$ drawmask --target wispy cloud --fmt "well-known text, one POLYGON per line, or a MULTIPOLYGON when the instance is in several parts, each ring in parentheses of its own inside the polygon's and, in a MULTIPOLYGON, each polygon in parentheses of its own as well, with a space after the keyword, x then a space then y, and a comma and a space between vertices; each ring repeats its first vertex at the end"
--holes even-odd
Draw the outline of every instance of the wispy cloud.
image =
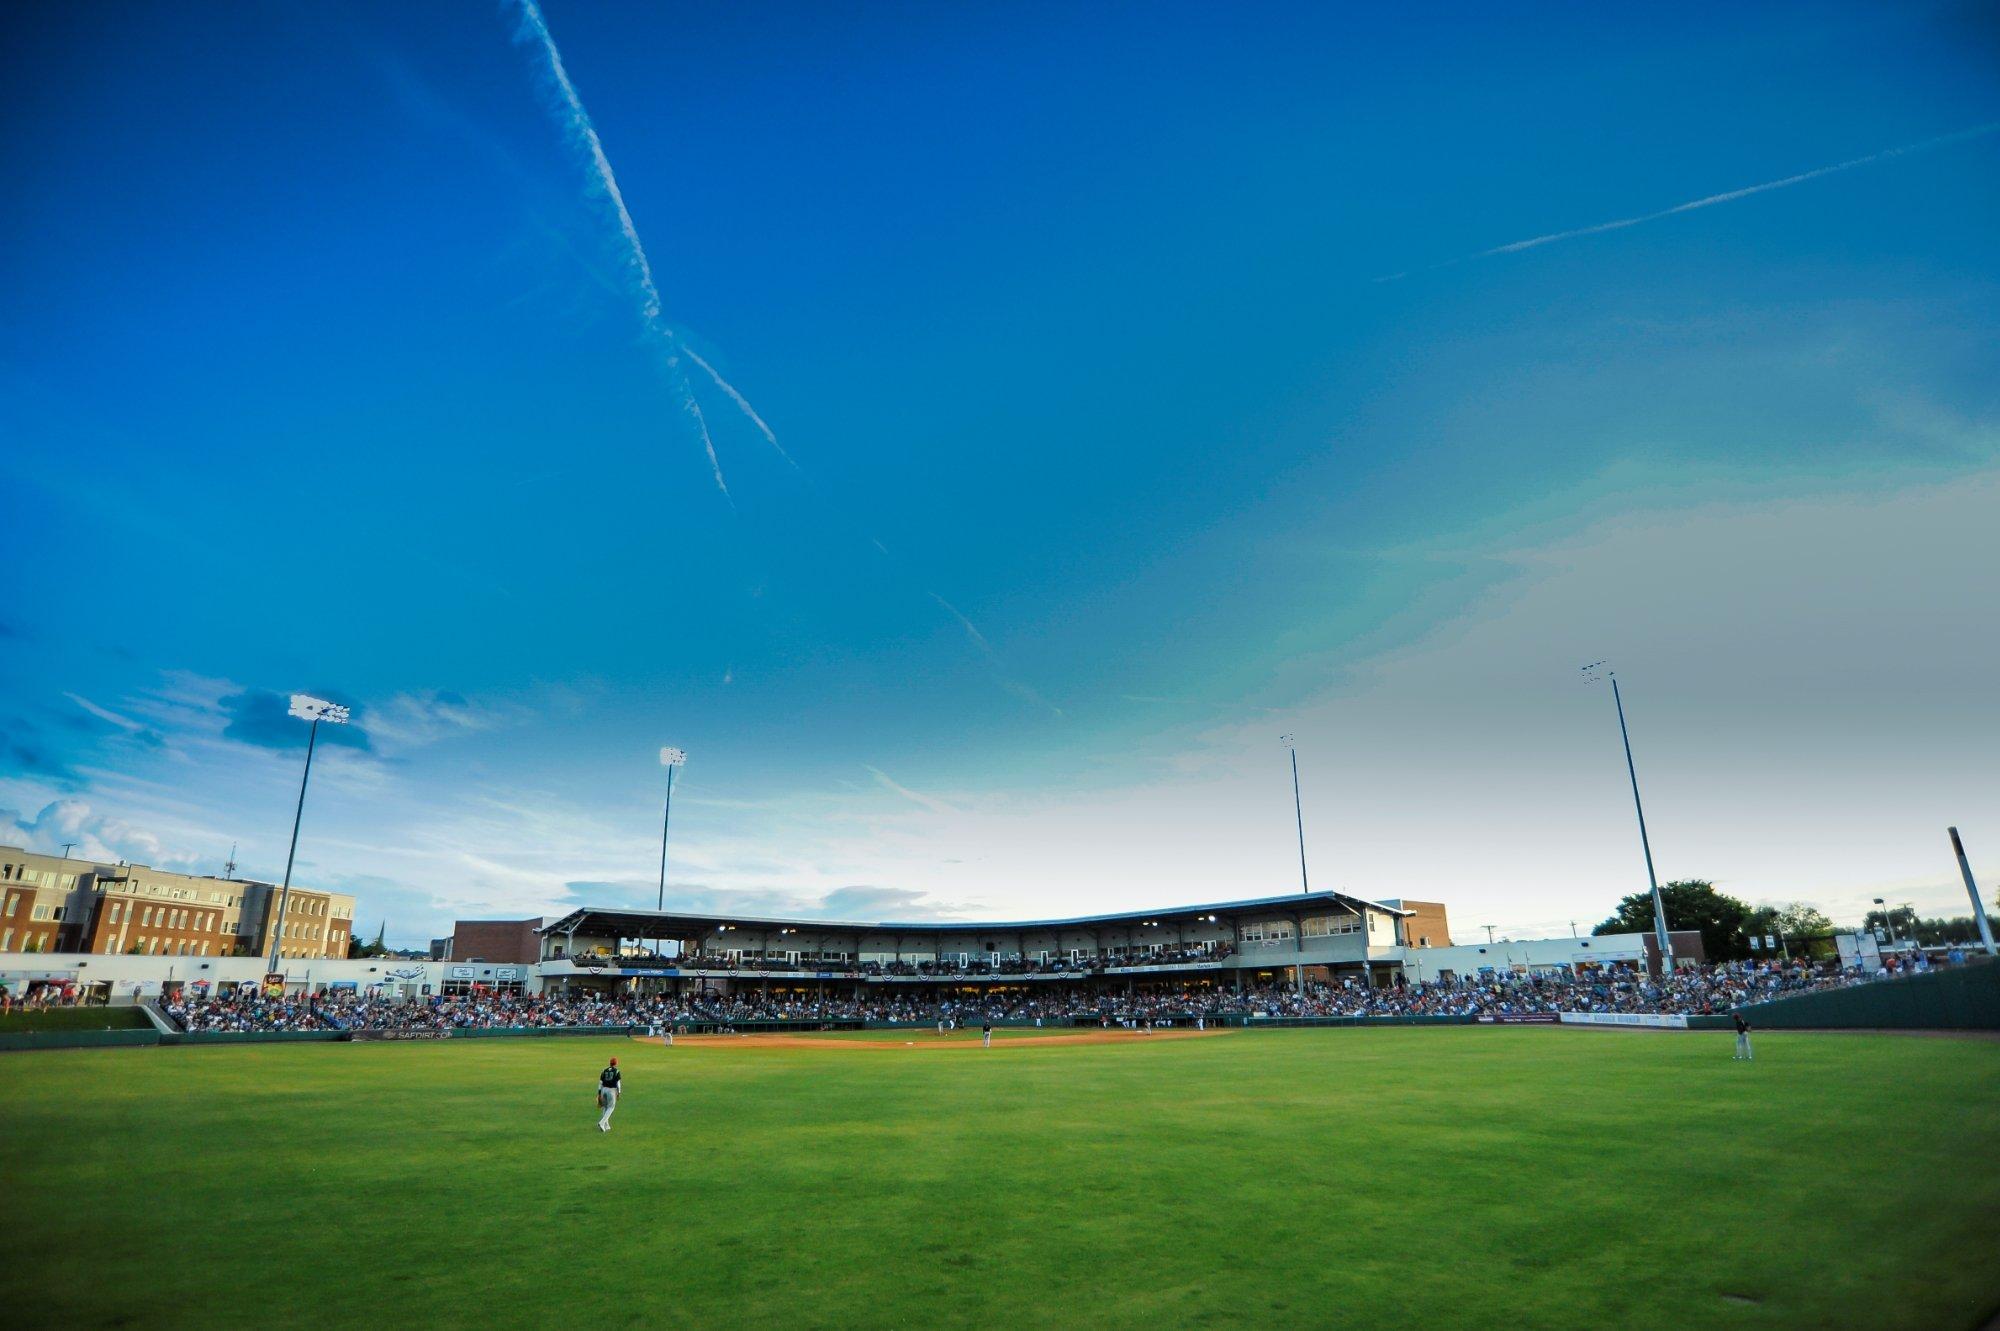
POLYGON ((543 57, 547 91, 569 144, 583 154, 591 179, 613 214, 626 256, 628 275, 640 303, 640 313, 647 332, 659 341, 665 371, 684 411, 697 429, 717 487, 726 498, 729 492, 706 420, 679 364, 679 345, 663 316, 663 305, 653 270, 598 133, 570 77, 536 0, 516 0, 522 17, 514 38, 518 44, 534 46, 543 57))
POLYGON ((865 768, 881 786, 919 806, 935 813, 946 814, 957 813, 956 809, 948 803, 909 788, 899 783, 879 768, 864 764, 865 768))
POLYGON ((75 703, 87 713, 128 732, 139 732, 148 728, 143 723, 105 708, 78 694, 71 692, 65 692, 64 696, 75 703))
MULTIPOLYGON (((1563 241, 1607 233, 1747 198, 1888 160, 1990 135, 2000 129, 2000 122, 1993 122, 1835 163, 1776 179, 1698 198, 1655 211, 1513 241, 1429 266, 1430 271, 1485 258, 1518 253, 1563 241)), ((1378 282, 1394 281, 1409 275, 1407 271, 1376 278, 1378 282)))

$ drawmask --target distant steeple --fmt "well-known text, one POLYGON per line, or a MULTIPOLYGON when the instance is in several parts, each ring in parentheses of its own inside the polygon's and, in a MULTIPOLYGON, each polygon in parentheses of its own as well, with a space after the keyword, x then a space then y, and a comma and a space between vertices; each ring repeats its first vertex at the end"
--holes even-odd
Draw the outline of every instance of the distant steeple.
POLYGON ((386 919, 384 919, 378 931, 378 935, 373 945, 378 949, 384 948, 385 944, 384 942, 386 933, 386 919))

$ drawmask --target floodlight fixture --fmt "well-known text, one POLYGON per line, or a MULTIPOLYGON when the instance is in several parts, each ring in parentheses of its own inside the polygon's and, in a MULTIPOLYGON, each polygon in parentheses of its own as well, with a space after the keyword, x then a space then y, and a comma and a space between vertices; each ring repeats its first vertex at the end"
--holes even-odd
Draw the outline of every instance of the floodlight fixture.
POLYGON ((304 694, 292 694, 287 714, 293 717, 311 722, 325 721, 330 724, 347 724, 350 720, 350 709, 346 706, 304 694))

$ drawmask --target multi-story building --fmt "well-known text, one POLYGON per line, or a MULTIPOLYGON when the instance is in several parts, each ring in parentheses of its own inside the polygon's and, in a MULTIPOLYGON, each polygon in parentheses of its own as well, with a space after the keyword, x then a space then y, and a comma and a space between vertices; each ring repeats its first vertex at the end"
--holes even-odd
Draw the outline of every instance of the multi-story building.
POLYGON ((45 952, 71 950, 80 898, 79 884, 88 881, 93 864, 0 846, 0 951, 45 952))
MULTIPOLYGON (((350 948, 354 910, 353 896, 306 889, 293 885, 286 897, 278 954, 282 959, 347 958, 350 948)), ((256 955, 270 956, 281 888, 270 883, 247 883, 241 931, 249 950, 256 955)))
MULTIPOLYGON (((36 950, 126 955, 211 956, 270 955, 270 921, 281 889, 269 883, 183 874, 136 864, 113 864, 45 855, 0 845, 0 952, 36 950)), ((345 958, 348 954, 354 903, 351 896, 293 886, 289 894, 281 955, 286 958, 345 958)))
POLYGON ((162 872, 137 865, 102 867, 96 871, 86 903, 87 915, 80 920, 75 951, 105 954, 223 956, 242 954, 237 926, 245 883, 162 872))
POLYGON ((1452 946, 1447 910, 1444 903, 1393 898, 1384 900, 1383 904, 1408 911, 1402 925, 1405 944, 1412 947, 1443 948, 1452 946))

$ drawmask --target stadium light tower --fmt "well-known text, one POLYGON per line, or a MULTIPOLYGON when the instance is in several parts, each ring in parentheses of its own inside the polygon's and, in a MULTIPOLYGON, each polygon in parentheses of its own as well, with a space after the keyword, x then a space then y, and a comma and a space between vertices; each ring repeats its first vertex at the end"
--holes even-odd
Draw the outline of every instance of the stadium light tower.
POLYGON ((277 973, 288 902, 289 882, 293 869, 304 803, 316 741, 317 728, 320 723, 347 724, 351 718, 348 707, 303 694, 291 695, 288 715, 310 721, 308 748, 286 866, 274 924, 267 973, 277 973))
POLYGON ((1294 736, 1287 734, 1281 737, 1281 742, 1285 743, 1290 754, 1292 779, 1295 801, 1295 819, 1297 830, 1301 871, 1302 894, 1310 894, 1303 828, 1298 769, 1294 736))
POLYGON ((1582 667, 1585 679, 1594 681, 1601 673, 1610 680, 1614 697, 1639 827, 1654 907, 1656 932, 1663 974, 1672 974, 1673 964, 1671 945, 1662 896, 1658 883, 1645 822, 1620 691, 1615 675, 1603 660, 1582 667))
POLYGON ((656 909, 663 911, 667 860, 668 840, 670 829, 672 791, 675 770, 685 765, 687 755, 682 749, 675 747, 661 747, 660 752, 660 761, 668 773, 662 840, 659 886, 656 909))
POLYGON ((1984 950, 1990 955, 1996 955, 1996 945, 1983 899, 1980 895, 1957 827, 1950 827, 1948 833, 1971 903, 1974 917, 1984 950))

